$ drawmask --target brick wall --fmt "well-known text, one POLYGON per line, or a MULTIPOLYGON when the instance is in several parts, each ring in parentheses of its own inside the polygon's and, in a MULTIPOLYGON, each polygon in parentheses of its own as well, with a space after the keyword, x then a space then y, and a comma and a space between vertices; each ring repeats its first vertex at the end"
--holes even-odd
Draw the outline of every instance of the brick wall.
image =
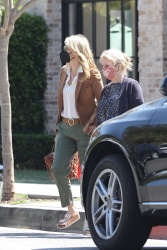
POLYGON ((45 105, 47 120, 45 126, 46 133, 53 133, 55 127, 55 123, 57 114, 57 95, 56 97, 59 78, 59 72, 61 65, 59 55, 61 48, 62 43, 61 40, 61 0, 38 0, 33 6, 28 9, 28 12, 33 14, 42 15, 45 19, 49 29, 48 35, 49 41, 47 60, 46 75, 47 73, 47 88, 45 92, 45 105))
POLYGON ((164 69, 164 51, 167 60, 167 55, 165 51, 166 49, 164 45, 165 43, 164 31, 165 28, 164 24, 167 20, 163 20, 164 13, 167 11, 167 5, 166 0, 138 0, 138 23, 139 35, 138 40, 139 72, 139 81, 143 90, 144 94, 145 101, 149 101, 162 96, 159 92, 159 86, 165 74, 164 69))
MULTIPOLYGON (((167 0, 138 0, 138 39, 139 75, 139 79, 144 95, 145 101, 150 101, 154 99, 159 98, 162 96, 159 92, 159 86, 163 78, 167 73, 167 0)), ((55 126, 55 122, 57 114, 57 97, 56 95, 57 91, 59 70, 61 66, 59 58, 59 53, 61 49, 61 0, 39 0, 29 11, 29 12, 43 15, 50 29, 48 34, 49 38, 49 44, 47 60, 47 66, 46 70, 47 76, 47 89, 45 93, 45 107, 47 112, 46 133, 52 133, 55 126)))

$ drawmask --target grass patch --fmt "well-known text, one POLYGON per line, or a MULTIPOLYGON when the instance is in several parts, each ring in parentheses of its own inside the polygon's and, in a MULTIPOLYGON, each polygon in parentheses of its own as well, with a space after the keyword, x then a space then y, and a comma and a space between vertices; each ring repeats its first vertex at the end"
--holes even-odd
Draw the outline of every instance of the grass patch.
POLYGON ((55 183, 51 181, 48 173, 47 170, 41 170, 25 169, 15 169, 15 182, 18 183, 26 183, 43 184, 50 184, 55 183))
POLYGON ((9 201, 4 202, 11 205, 23 204, 25 204, 29 203, 29 199, 27 194, 15 194, 15 197, 9 201))
MULTIPOLYGON (((48 174, 47 170, 43 170, 27 169, 15 169, 15 182, 18 183, 25 183, 42 184, 54 184, 57 182, 50 180, 49 173, 48 174)), ((75 184, 79 184, 79 181, 76 179, 70 181, 72 182, 70 183, 75 184)))
POLYGON ((22 194, 16 193, 14 197, 15 198, 10 199, 12 200, 6 201, 1 201, 0 204, 18 205, 23 204, 41 203, 45 203, 49 201, 49 202, 58 201, 60 200, 58 199, 49 199, 51 200, 45 199, 41 199, 29 198, 28 194, 22 194))

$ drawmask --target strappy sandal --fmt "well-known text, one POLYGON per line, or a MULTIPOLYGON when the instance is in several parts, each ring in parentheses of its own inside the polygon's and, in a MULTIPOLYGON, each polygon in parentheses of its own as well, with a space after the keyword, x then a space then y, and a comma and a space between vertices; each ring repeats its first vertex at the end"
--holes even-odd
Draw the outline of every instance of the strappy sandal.
POLYGON ((83 230, 83 235, 89 235, 90 237, 90 230, 88 229, 84 231, 83 230))
POLYGON ((68 214, 65 214, 64 218, 59 221, 57 225, 58 230, 59 229, 63 229, 67 228, 76 222, 80 219, 80 215, 77 213, 76 213, 72 215, 71 215, 67 213, 68 214))

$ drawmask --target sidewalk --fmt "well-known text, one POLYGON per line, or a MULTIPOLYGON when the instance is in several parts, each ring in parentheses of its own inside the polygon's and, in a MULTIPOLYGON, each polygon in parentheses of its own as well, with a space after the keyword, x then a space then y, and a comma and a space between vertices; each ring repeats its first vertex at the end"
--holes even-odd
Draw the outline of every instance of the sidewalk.
MULTIPOLYGON (((67 210, 61 207, 57 186, 54 184, 33 184, 15 183, 15 193, 28 194, 29 198, 36 199, 42 199, 42 202, 36 202, 28 204, 13 205, 9 205, 4 203, 0 203, 0 225, 10 227, 17 227, 22 228, 20 227, 53 231, 57 231, 55 232, 61 231, 56 228, 56 222, 61 219, 63 215, 67 210)), ((84 209, 82 208, 80 199, 77 200, 75 199, 75 204, 81 216, 80 220, 75 223, 70 227, 62 231, 77 232, 82 233, 83 229, 84 220, 85 218, 84 209)), ((80 185, 72 185, 72 189, 73 197, 76 198, 80 198, 80 185)))
MULTIPOLYGON (((63 230, 57 230, 56 224, 66 211, 66 209, 61 207, 57 186, 54 184, 29 184, 15 183, 15 193, 28 194, 29 198, 36 199, 41 199, 41 202, 36 202, 28 204, 13 205, 9 205, 4 203, 0 203, 0 225, 6 227, 11 227, 26 228, 59 232, 63 230)), ((81 204, 80 197, 80 185, 72 185, 72 192, 75 199, 75 204, 81 216, 80 220, 75 223, 70 227, 62 231, 66 232, 82 233, 84 224, 85 214, 81 204)), ((167 240, 167 226, 159 226, 153 228, 149 238, 152 239, 162 239, 167 240)))
MULTIPOLYGON (((29 197, 32 198, 51 199, 49 198, 59 199, 59 196, 57 187, 55 184, 47 185, 49 184, 44 185, 34 184, 16 184, 16 193, 20 193, 29 194, 29 197)), ((156 227, 153 227, 150 237, 152 239, 162 239, 167 240, 167 227, 165 226, 160 226, 156 227)), ((36 208, 41 207, 44 209, 53 209, 60 210, 62 215, 63 208, 61 208, 61 206, 60 201, 48 201, 45 203, 43 202, 38 204, 34 204, 33 207, 36 208)), ((84 211, 81 205, 81 201, 76 199, 75 204, 76 206, 81 215, 81 217, 80 221, 75 224, 78 226, 77 230, 83 231, 84 215, 84 211)), ((78 185, 72 185, 72 189, 73 197, 75 198, 80 197, 80 186, 78 185)), ((70 227, 72 232, 73 231, 77 229, 72 226, 70 227)), ((21 205, 24 206, 26 205, 21 205)))
MULTIPOLYGON (((56 185, 57 184, 33 184, 19 183, 15 183, 15 193, 26 194, 28 194, 30 198, 33 197, 44 199, 59 199, 59 194, 58 189, 56 185)), ((73 183, 72 187, 72 191, 74 199, 75 198, 80 197, 80 186, 78 185, 74 185, 73 183)))

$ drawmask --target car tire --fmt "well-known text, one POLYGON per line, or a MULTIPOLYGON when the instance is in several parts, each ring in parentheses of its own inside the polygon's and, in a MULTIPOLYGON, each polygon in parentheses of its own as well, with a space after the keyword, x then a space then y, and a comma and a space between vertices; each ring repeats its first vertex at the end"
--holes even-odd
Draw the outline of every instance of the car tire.
POLYGON ((142 248, 149 236, 152 227, 151 222, 148 218, 141 215, 139 207, 137 194, 134 179, 129 165, 125 157, 118 155, 109 155, 101 160, 96 167, 92 175, 88 189, 88 192, 86 206, 86 213, 92 238, 97 247, 102 250, 138 250, 142 248))

